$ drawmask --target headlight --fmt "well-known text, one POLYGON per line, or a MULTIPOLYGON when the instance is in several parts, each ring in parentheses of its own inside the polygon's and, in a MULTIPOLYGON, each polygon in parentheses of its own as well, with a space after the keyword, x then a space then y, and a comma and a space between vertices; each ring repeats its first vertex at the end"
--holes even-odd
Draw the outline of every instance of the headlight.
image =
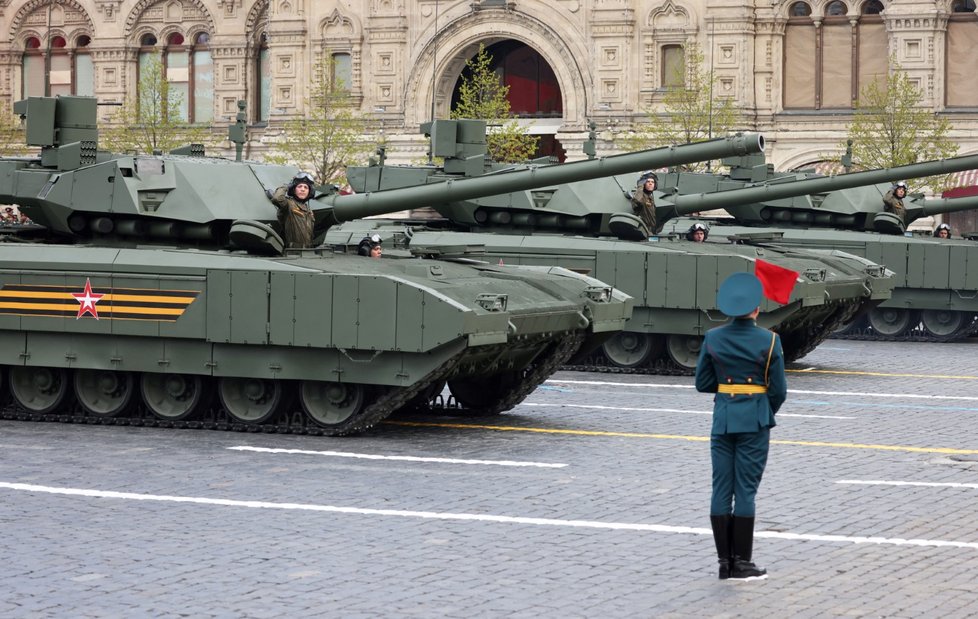
POLYGON ((605 286, 591 286, 586 289, 584 294, 591 300, 598 303, 606 303, 610 301, 612 297, 612 288, 605 286))
POLYGON ((824 281, 826 277, 826 273, 825 269, 810 268, 806 269, 804 273, 805 277, 812 281, 817 282, 824 281))
POLYGON ((476 303, 484 309, 491 312, 496 312, 505 311, 507 306, 508 295, 504 294, 495 294, 485 293, 477 296, 476 303))

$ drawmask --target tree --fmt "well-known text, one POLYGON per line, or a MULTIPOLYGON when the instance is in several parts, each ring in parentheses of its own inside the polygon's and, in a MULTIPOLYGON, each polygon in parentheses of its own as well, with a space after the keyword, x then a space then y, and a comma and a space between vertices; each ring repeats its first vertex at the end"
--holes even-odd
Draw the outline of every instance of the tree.
POLYGON ((18 156, 27 154, 34 150, 26 145, 26 133, 21 121, 12 111, 5 106, 0 106, 0 156, 18 156))
POLYGON ((181 117, 182 94, 171 89, 160 55, 156 54, 142 65, 136 93, 122 104, 112 117, 112 124, 100 130, 100 145, 110 151, 124 153, 142 153, 167 152, 177 147, 191 143, 214 144, 215 140, 206 125, 190 124, 181 117))
POLYGON ((293 165, 310 171, 318 184, 334 183, 345 184, 345 169, 347 165, 363 162, 366 158, 368 147, 363 137, 367 130, 367 121, 356 108, 345 83, 335 77, 335 63, 331 57, 324 57, 315 66, 305 116, 285 122, 285 142, 279 145, 277 153, 266 156, 266 160, 272 163, 293 165))
MULTIPOLYGON (((854 168, 863 170, 891 167, 955 156, 959 148, 948 136, 950 125, 949 121, 922 107, 923 94, 892 57, 889 74, 871 82, 861 90, 847 137, 852 143, 854 168)), ((939 193, 949 183, 949 174, 920 180, 916 183, 939 193)))
MULTIPOLYGON (((685 144, 727 135, 735 126, 737 116, 732 97, 714 97, 719 82, 710 70, 704 68, 704 55, 696 44, 687 44, 684 49, 683 63, 677 67, 674 82, 681 85, 668 87, 662 99, 662 112, 652 108, 646 109, 647 125, 633 134, 618 139, 620 145, 627 150, 637 150, 679 144, 685 144)), ((704 171, 707 167, 707 161, 683 166, 683 170, 704 171)))
POLYGON ((493 57, 485 50, 484 45, 480 45, 478 54, 466 63, 468 71, 462 75, 459 90, 459 101, 451 113, 452 119, 477 119, 486 120, 490 127, 487 137, 487 145, 490 157, 496 162, 518 162, 527 160, 535 154, 537 147, 537 137, 528 134, 519 124, 512 113, 508 99, 509 87, 503 84, 499 76, 492 68, 493 57))

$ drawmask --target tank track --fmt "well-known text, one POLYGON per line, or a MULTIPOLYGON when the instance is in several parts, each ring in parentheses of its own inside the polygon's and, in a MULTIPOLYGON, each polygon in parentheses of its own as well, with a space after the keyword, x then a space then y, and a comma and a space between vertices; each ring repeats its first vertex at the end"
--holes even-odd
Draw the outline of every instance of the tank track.
POLYGON ((560 369, 568 371, 594 372, 601 373, 651 375, 694 376, 694 370, 681 367, 670 359, 666 358, 657 359, 645 366, 633 368, 625 368, 612 365, 605 355, 598 352, 584 359, 582 364, 564 365, 560 369))
POLYGON ((452 396, 446 401, 439 396, 429 404, 429 411, 436 412, 458 414, 487 415, 496 415, 512 408, 521 402, 556 371, 564 368, 563 364, 577 352, 585 339, 585 333, 577 332, 562 339, 548 355, 542 360, 537 360, 524 374, 514 389, 504 395, 491 406, 477 409, 462 407, 452 396))
POLYGON ((246 424, 234 419, 219 405, 213 406, 196 418, 179 421, 158 419, 140 403, 129 416, 103 417, 88 414, 75 402, 68 413, 37 414, 24 409, 15 403, 12 397, 7 397, 0 412, 0 419, 8 420, 150 427, 266 433, 293 434, 320 436, 343 436, 362 432, 372 427, 406 404, 409 400, 431 384, 451 374, 460 363, 465 353, 464 349, 410 387, 389 389, 363 410, 354 422, 339 432, 319 426, 310 420, 301 409, 281 413, 273 423, 255 424, 246 424))
POLYGON ((849 321, 861 308, 861 304, 851 304, 842 307, 831 316, 828 320, 819 325, 817 329, 811 327, 807 331, 807 337, 802 338, 800 346, 794 347, 796 337, 792 337, 790 345, 786 347, 783 339, 783 343, 785 362, 792 362, 802 358, 812 351, 820 344, 830 337, 837 328, 849 321))
POLYGON ((840 332, 834 332, 829 336, 831 339, 869 341, 912 342, 945 343, 959 341, 978 334, 978 319, 971 323, 963 326, 947 336, 938 337, 926 332, 922 327, 918 326, 899 335, 888 336, 879 334, 866 324, 840 332))

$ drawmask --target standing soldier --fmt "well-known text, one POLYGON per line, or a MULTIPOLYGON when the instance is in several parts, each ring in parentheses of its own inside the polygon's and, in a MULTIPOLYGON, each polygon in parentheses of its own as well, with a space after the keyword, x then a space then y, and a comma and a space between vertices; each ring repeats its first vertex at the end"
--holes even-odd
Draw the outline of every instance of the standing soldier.
POLYGON ((787 391, 782 348, 778 335, 755 324, 762 296, 762 282, 752 273, 735 273, 723 282, 717 294, 717 304, 722 313, 734 319, 729 324, 706 332, 696 370, 695 383, 697 391, 715 393, 711 435, 712 493, 710 517, 719 563, 719 578, 747 579, 766 578, 766 571, 752 563, 752 552, 755 512, 755 496, 765 468, 768 453, 770 428, 776 425, 775 414, 786 399, 787 391))
POLYGON ((304 172, 299 172, 289 184, 277 188, 273 193, 270 189, 265 193, 278 210, 278 219, 283 229, 287 248, 311 248, 315 221, 315 217, 309 206, 308 201, 315 197, 314 180, 311 174, 304 172))
POLYGON ((897 181, 885 195, 883 199, 885 212, 890 212, 898 216, 903 224, 906 225, 905 212, 905 208, 903 204, 903 200, 907 194, 907 183, 903 181, 897 181))
POLYGON ((645 172, 638 180, 637 186, 635 191, 631 198, 634 213, 640 217, 647 229, 647 236, 654 235, 657 231, 657 226, 654 197, 653 193, 657 187, 657 175, 652 172, 645 172))

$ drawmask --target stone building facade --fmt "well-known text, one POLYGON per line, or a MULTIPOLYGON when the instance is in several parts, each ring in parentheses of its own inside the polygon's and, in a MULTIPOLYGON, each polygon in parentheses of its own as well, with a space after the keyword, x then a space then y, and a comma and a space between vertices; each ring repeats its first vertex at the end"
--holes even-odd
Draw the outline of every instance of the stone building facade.
POLYGON ((598 123, 601 153, 614 153, 614 135, 647 120, 644 111, 660 103, 677 50, 696 42, 718 80, 718 96, 733 98, 743 118, 743 129, 763 132, 771 160, 779 169, 796 168, 838 153, 859 87, 887 69, 888 58, 895 58, 924 92, 926 107, 951 119, 962 153, 978 152, 978 87, 969 78, 978 58, 978 20, 971 0, 388 0, 0 0, 0 100, 5 106, 27 94, 42 94, 47 79, 52 93, 95 94, 101 101, 121 101, 135 90, 142 56, 162 51, 169 76, 186 95, 188 119, 212 124, 218 132, 235 118, 237 99, 247 100, 253 155, 283 139, 281 121, 302 114, 312 68, 322 55, 331 55, 356 101, 382 127, 392 161, 416 159, 426 149, 416 127, 433 115, 447 116, 460 72, 479 47, 512 43, 546 70, 559 96, 558 105, 537 121, 535 131, 554 134, 571 159, 579 158, 590 119, 598 123))

